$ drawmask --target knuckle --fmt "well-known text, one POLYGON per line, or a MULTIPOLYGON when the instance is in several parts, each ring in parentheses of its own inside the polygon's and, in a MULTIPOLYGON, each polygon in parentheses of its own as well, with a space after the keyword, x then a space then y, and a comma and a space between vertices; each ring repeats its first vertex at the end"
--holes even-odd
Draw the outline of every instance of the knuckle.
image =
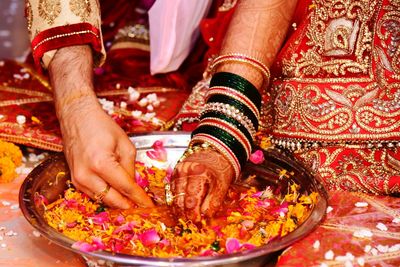
POLYGON ((93 156, 91 160, 91 165, 93 169, 97 171, 100 170, 104 169, 107 165, 105 164, 112 164, 113 161, 107 160, 107 157, 103 155, 99 154, 97 154, 93 156))
POLYGON ((82 184, 86 179, 87 175, 84 171, 77 169, 79 170, 73 170, 71 173, 71 179, 72 183, 76 186, 82 184))

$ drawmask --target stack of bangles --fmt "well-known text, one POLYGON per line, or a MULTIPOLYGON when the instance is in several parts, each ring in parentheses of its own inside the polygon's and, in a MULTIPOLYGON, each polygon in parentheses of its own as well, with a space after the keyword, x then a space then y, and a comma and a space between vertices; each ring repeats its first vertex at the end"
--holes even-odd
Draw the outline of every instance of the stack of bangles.
MULTIPOLYGON (((231 164, 234 170, 236 179, 239 177, 240 171, 251 155, 252 147, 259 122, 261 103, 261 95, 255 86, 250 82, 244 78, 236 74, 227 72, 219 72, 212 75, 210 83, 210 87, 206 97, 206 103, 204 108, 200 115, 200 122, 196 129, 192 132, 192 138, 187 151, 189 154, 195 151, 203 150, 209 148, 217 151, 223 155, 231 164)), ((258 60, 241 54, 228 54, 216 58, 211 65, 213 69, 219 64, 225 62, 235 62, 252 66, 264 76, 266 82, 268 83, 270 76, 268 68, 258 60)))

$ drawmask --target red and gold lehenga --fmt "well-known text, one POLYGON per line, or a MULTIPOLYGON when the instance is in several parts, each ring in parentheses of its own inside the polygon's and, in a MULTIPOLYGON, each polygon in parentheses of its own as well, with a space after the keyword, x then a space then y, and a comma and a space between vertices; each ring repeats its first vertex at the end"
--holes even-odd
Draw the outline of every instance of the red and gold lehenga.
MULTIPOLYGON (((318 266, 323 263, 329 266, 344 266, 347 261, 354 265, 398 266, 400 262, 400 251, 398 247, 400 224, 400 199, 394 196, 400 195, 400 2, 393 0, 359 0, 355 1, 341 0, 300 0, 287 39, 272 68, 274 79, 264 96, 263 117, 263 129, 276 146, 288 151, 319 176, 329 191, 331 211, 321 226, 311 235, 287 249, 278 262, 278 266, 318 266), (368 234, 360 238, 360 231, 368 234)), ((191 128, 194 120, 187 119, 204 103, 202 99, 207 90, 207 80, 197 85, 184 107, 178 126, 191 128)))
MULTIPOLYGON (((400 199, 396 197, 400 192, 400 2, 396 0, 299 0, 294 20, 286 41, 272 69, 274 80, 264 97, 263 130, 271 136, 275 145, 291 152, 321 178, 329 191, 331 207, 324 222, 310 235, 287 249, 278 261, 278 266, 330 266, 357 265, 400 266, 400 199)), ((127 97, 127 87, 134 86, 144 93, 158 91, 164 98, 176 100, 167 102, 170 106, 160 108, 159 119, 164 122, 162 126, 144 122, 141 126, 130 126, 128 117, 121 116, 120 124, 128 131, 160 129, 173 119, 188 94, 183 88, 188 88, 204 69, 205 63, 202 57, 205 51, 203 44, 198 45, 195 51, 177 72, 154 77, 142 70, 149 69, 149 53, 143 47, 143 41, 135 42, 136 48, 121 45, 118 49, 110 49, 107 45, 118 32, 117 28, 124 28, 134 10, 134 5, 122 0, 104 3, 103 24, 103 34, 108 52, 105 64, 95 75, 96 90, 99 96, 119 101, 127 97), (132 10, 125 14, 122 10, 132 10)), ((32 69, 31 65, 5 61, 0 68, 0 78, 3 83, 0 87, 0 114, 5 114, 0 120, 0 138, 53 150, 61 150, 61 141, 52 105, 50 88, 46 79, 32 69), (27 123, 19 126, 15 118, 18 114, 27 115, 27 123), (23 79, 27 72, 30 79, 23 79)), ((217 54, 227 25, 236 1, 225 1, 218 9, 218 16, 204 20, 201 25, 203 40, 209 49, 204 58, 210 58, 217 54)), ((197 115, 203 104, 209 80, 205 78, 197 84, 175 120, 175 129, 193 129, 197 115)), ((43 6, 58 1, 42 0, 43 6)), ((102 48, 94 45, 94 50, 100 53, 102 48)))

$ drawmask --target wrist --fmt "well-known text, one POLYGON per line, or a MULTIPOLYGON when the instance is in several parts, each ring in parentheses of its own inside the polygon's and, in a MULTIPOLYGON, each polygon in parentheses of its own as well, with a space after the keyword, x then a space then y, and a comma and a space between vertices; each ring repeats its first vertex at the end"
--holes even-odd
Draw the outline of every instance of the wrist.
POLYGON ((100 108, 97 98, 93 91, 78 90, 80 91, 74 91, 66 95, 61 99, 56 99, 55 102, 56 112, 57 116, 62 123, 64 121, 69 117, 73 116, 75 114, 79 116, 88 112, 94 109, 100 108))

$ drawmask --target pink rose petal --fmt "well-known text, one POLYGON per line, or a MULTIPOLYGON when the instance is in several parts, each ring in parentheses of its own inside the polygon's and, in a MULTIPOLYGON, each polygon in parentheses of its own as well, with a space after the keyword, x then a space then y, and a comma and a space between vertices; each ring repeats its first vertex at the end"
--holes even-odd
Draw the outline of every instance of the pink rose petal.
POLYGON ((66 226, 68 228, 72 228, 76 226, 77 224, 77 222, 69 222, 71 223, 67 223, 66 226))
POLYGON ((63 201, 63 204, 68 208, 77 208, 78 206, 78 202, 74 199, 67 199, 63 201))
POLYGON ((254 221, 250 220, 245 220, 242 222, 242 226, 247 230, 252 229, 254 226, 254 221))
POLYGON ((285 214, 288 212, 288 204, 289 206, 288 202, 283 202, 275 212, 277 213, 281 213, 281 212, 285 214))
POLYGON ((134 229, 138 224, 138 223, 131 221, 133 222, 129 222, 123 225, 122 225, 116 229, 114 230, 113 234, 117 234, 123 231, 133 231, 134 229))
POLYGON ((146 154, 149 158, 155 160, 163 162, 166 162, 167 160, 167 152, 163 145, 163 142, 158 140, 154 142, 154 143, 152 146, 153 150, 147 151, 146 154))
POLYGON ((104 250, 106 247, 101 239, 102 238, 97 237, 93 237, 92 240, 92 245, 95 249, 96 250, 104 250))
POLYGON ((125 220, 124 216, 120 215, 118 215, 115 219, 115 223, 119 224, 120 225, 124 223, 125 221, 125 220))
POLYGON ((262 151, 263 150, 259 150, 255 151, 255 152, 251 154, 249 159, 252 163, 257 164, 261 164, 264 160, 264 155, 262 151))
POLYGON ((95 215, 96 216, 91 217, 93 221, 93 223, 98 224, 102 224, 110 221, 110 218, 108 213, 106 212, 101 212, 95 215))
POLYGON ((250 250, 256 248, 256 246, 252 244, 248 243, 244 243, 243 245, 242 243, 241 249, 248 250, 250 250))
POLYGON ((218 253, 210 249, 205 249, 207 250, 203 250, 200 254, 200 256, 214 256, 218 255, 218 253))
POLYGON ((235 238, 227 238, 225 246, 226 247, 226 251, 228 254, 236 252, 240 250, 241 246, 240 242, 235 238))
POLYGON ((162 248, 168 246, 170 246, 170 241, 166 239, 161 240, 159 243, 158 241, 158 246, 160 246, 162 248))
POLYGON ((90 252, 95 251, 95 247, 90 244, 86 242, 80 241, 75 242, 72 246, 72 248, 77 249, 84 252, 90 252))
POLYGON ((171 181, 172 175, 174 170, 172 170, 174 169, 170 166, 169 165, 166 171, 166 177, 164 179, 164 183, 170 183, 171 181))
POLYGON ((149 186, 149 181, 146 177, 142 177, 137 171, 135 174, 135 178, 136 182, 140 187, 145 188, 149 186))
POLYGON ((138 235, 138 239, 142 242, 143 245, 147 246, 151 245, 156 244, 160 241, 161 238, 160 237, 155 229, 151 229, 146 231, 141 234, 138 235))

